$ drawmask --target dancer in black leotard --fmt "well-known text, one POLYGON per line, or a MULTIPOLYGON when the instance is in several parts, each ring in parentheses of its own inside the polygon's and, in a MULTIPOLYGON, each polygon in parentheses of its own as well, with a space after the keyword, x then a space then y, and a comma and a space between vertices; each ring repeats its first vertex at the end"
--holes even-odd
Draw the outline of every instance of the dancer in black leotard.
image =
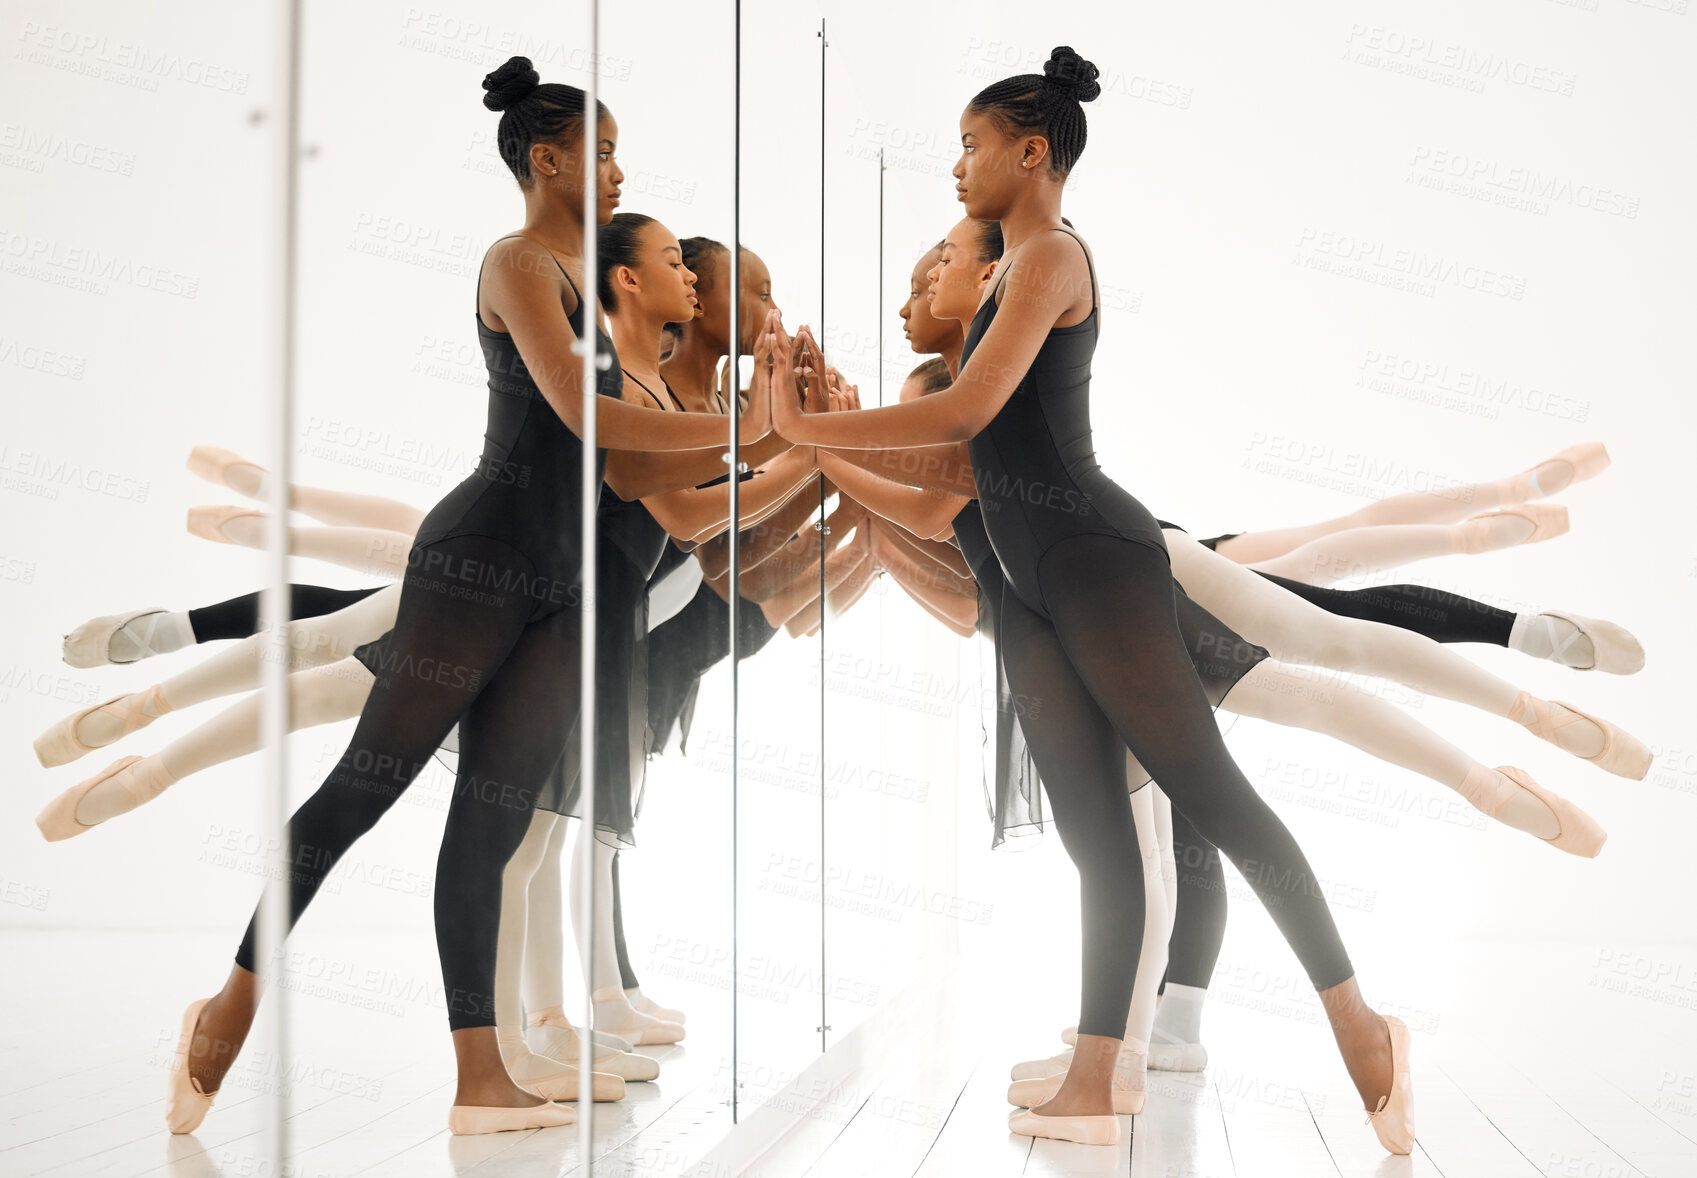
MULTIPOLYGON (((541 86, 527 59, 515 58, 484 80, 486 106, 503 112, 497 142, 526 199, 526 228, 495 243, 480 273, 477 320, 490 374, 489 431, 478 469, 427 516, 413 546, 394 631, 363 651, 376 680, 347 752, 290 822, 289 916, 297 919, 334 863, 393 803, 457 721, 461 731, 460 767, 438 861, 437 936, 460 1071, 451 1129, 471 1133, 567 1122, 570 1116, 515 1085, 502 1066, 493 1029, 493 981, 502 871, 525 832, 532 807, 577 712, 579 560, 577 545, 581 462, 614 467, 599 449, 591 459, 580 452, 582 366, 572 344, 590 328, 590 308, 564 263, 576 264, 582 236, 584 93, 562 85, 541 86)), ((660 485, 692 485, 722 468, 723 417, 659 412, 621 403, 617 359, 601 379, 598 430, 602 444, 622 450, 617 485, 629 486, 641 472, 660 485), (655 450, 693 450, 671 462, 651 461, 655 450)), ((259 997, 251 927, 223 991, 189 1007, 167 1120, 175 1132, 198 1125, 251 1026, 259 997)), ((602 107, 595 125, 600 218, 610 219, 622 176, 613 157, 617 126, 602 107)), ((752 440, 766 433, 765 403, 755 403, 738 427, 752 440)), ((611 340, 598 331, 598 348, 611 358, 611 340)))
POLYGON ((1142 876, 1128 850, 1136 844, 1124 782, 1124 750, 1128 747, 1211 841, 1240 863, 1321 993, 1347 1066, 1385 1144, 1400 1153, 1412 1148, 1404 1029, 1366 1008, 1318 884, 1292 837, 1231 762, 1177 631, 1172 580, 1159 527, 1147 510, 1100 472, 1091 447, 1088 411, 1089 370, 1098 314, 1093 269, 1081 242, 1058 225, 1063 180, 1084 144, 1082 99, 1099 94, 1094 67, 1060 48, 1040 76, 1026 75, 989 87, 961 117, 963 155, 954 172, 969 215, 1000 221, 1010 252, 1003 281, 985 301, 968 334, 961 375, 950 388, 918 401, 874 410, 805 416, 788 396, 774 399, 774 423, 793 442, 857 449, 967 442, 987 534, 1007 578, 1001 626, 1010 685, 1042 708, 1027 732, 1065 844, 1081 873, 1086 986, 1077 1053, 1054 1099, 1009 1121, 1021 1133, 1094 1141, 1117 1140, 1110 1094, 1142 934, 1142 876))

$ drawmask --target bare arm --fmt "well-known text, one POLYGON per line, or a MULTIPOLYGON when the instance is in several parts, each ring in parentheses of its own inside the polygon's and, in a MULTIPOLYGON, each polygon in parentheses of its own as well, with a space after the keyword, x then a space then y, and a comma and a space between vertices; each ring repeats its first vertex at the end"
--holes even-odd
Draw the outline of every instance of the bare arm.
MULTIPOLYGON (((529 238, 517 237, 497 242, 486 256, 482 298, 500 322, 496 329, 508 332, 546 401, 573 432, 583 437, 582 359, 574 349, 578 341, 564 304, 559 267, 551 252, 529 238)), ((668 412, 600 397, 596 409, 597 443, 609 449, 659 451, 718 449, 722 453, 728 429, 721 415, 668 412)), ((770 397, 756 394, 739 422, 739 439, 749 444, 768 433, 770 397)), ((757 386, 770 383, 759 379, 762 365, 756 364, 757 386)))
POLYGON ((789 395, 772 398, 773 427, 794 443, 846 449, 894 449, 970 440, 991 422, 1021 382, 1051 329, 1080 306, 1080 291, 1089 292, 1084 260, 1076 246, 1059 233, 1044 233, 1019 246, 1002 287, 1001 308, 952 386, 912 401, 870 409, 809 414, 789 395))
MULTIPOLYGON (((685 540, 699 542, 726 530, 730 520, 730 487, 727 483, 716 486, 675 491, 663 495, 643 497, 643 504, 668 533, 685 540)), ((798 489, 816 474, 812 448, 795 448, 774 460, 768 467, 740 484, 738 497, 739 527, 759 521, 790 499, 798 489)))
MULTIPOLYGON (((817 484, 810 481, 802 484, 787 502, 775 512, 746 530, 737 534, 739 569, 745 575, 777 554, 808 521, 819 504, 817 484)), ((722 532, 695 548, 695 553, 709 579, 725 574, 729 566, 729 547, 733 537, 729 532, 722 532)))
POLYGON ((894 522, 920 536, 931 537, 945 529, 969 500, 962 496, 939 493, 898 484, 859 467, 829 451, 819 451, 820 469, 835 481, 840 488, 883 518, 894 522))

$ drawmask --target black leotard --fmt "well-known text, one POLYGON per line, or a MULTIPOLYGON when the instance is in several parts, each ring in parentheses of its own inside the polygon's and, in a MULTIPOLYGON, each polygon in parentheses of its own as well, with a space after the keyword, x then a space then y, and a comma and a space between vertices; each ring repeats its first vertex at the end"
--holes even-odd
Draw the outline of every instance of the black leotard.
MULTIPOLYGON (((579 519, 583 462, 581 442, 549 404, 529 372, 511 335, 488 328, 479 313, 474 317, 489 376, 489 399, 485 446, 476 468, 429 512, 415 534, 414 551, 440 540, 463 536, 480 536, 501 540, 527 556, 536 569, 534 620, 576 602, 572 590, 581 578, 580 528, 559 523, 579 519)), ((615 398, 622 396, 622 373, 610 337, 597 326, 597 350, 612 361, 597 377, 598 393, 615 398)), ((587 304, 557 258, 556 263, 578 303, 567 317, 578 339, 583 338, 587 304)), ((605 473, 606 450, 597 448, 594 459, 598 478, 605 473)))
MULTIPOLYGON (((1093 447, 1089 409, 1091 361, 1099 331, 1099 308, 1093 307, 1087 318, 1074 326, 1052 328, 1022 380, 992 422, 968 443, 986 533, 1013 589, 1030 608, 1047 617, 1036 572, 1046 553, 1062 541, 1082 535, 1104 535, 1130 540, 1166 552, 1159 525, 1147 509, 1102 472, 1093 447)), ((995 293, 991 292, 970 322, 962 353, 963 369, 997 312, 995 293)))
MULTIPOLYGON (((1078 1033, 1117 1039, 1123 1035, 1143 930, 1143 883, 1126 777, 1127 748, 1200 832, 1233 860, 1269 911, 1319 991, 1340 983, 1353 973, 1320 887, 1295 840, 1243 775, 1224 746, 1180 627, 1181 606, 1157 520, 1099 469, 1092 446, 1088 406, 1090 367, 1100 317, 1091 262, 1092 310, 1074 327, 1051 329, 1016 388, 989 424, 969 444, 987 536, 1008 580, 997 622, 1000 653, 1014 697, 1030 702, 1021 723, 1042 776, 1061 840, 1080 874, 1085 978, 1078 1033)), ((963 350, 964 367, 997 313, 994 290, 972 319, 963 350)))

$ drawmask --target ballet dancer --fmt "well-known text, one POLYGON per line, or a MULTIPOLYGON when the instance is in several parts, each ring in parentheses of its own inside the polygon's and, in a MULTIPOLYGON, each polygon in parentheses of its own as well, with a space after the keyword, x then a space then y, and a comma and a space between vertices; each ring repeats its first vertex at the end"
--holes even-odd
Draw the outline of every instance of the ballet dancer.
MULTIPOLYGON (((459 1073, 449 1129, 460 1134, 570 1123, 572 1113, 514 1084, 502 1064, 494 1029, 493 990, 502 874, 528 827, 531 808, 565 741, 561 725, 533 723, 538 712, 569 719, 577 710, 578 501, 581 478, 581 360, 572 347, 593 325, 581 274, 583 175, 579 153, 586 112, 583 91, 557 84, 543 86, 527 59, 515 57, 485 79, 485 106, 503 113, 497 142, 525 198, 525 228, 490 247, 479 282, 477 324, 491 376, 489 442, 478 470, 428 513, 415 539, 393 631, 361 652, 376 678, 347 751, 323 785, 290 819, 289 843, 306 863, 289 881, 291 917, 298 920, 329 868, 391 806, 457 721, 461 734, 458 778, 439 856, 436 925, 459 1073), (456 669, 443 682, 422 667, 456 669)), ((190 1132, 200 1123, 252 1025, 260 990, 251 927, 223 990, 186 1010, 166 1118, 173 1132, 190 1132)), ((694 450, 695 457, 662 468, 682 487, 709 476, 722 443, 723 417, 654 411, 621 402, 617 364, 599 375, 598 431, 601 444, 644 461, 649 451, 694 450)), ((603 106, 596 111, 598 219, 611 219, 622 177, 614 158, 617 124, 603 106)), ((769 397, 756 396, 739 427, 750 442, 765 434, 769 397)), ((592 458, 618 490, 629 489, 632 471, 597 452, 592 458)), ((598 348, 612 357, 612 341, 598 331, 598 348)))
MULTIPOLYGON (((1137 842, 1123 764, 1127 747, 1209 838, 1232 858, 1266 866, 1247 873, 1319 991, 1345 1062, 1383 1143, 1394 1152, 1409 1153, 1413 1138, 1406 1027, 1367 1008, 1332 918, 1301 850, 1230 759, 1175 624, 1174 588, 1159 527, 1143 506, 1102 475, 1089 451, 1088 374, 1098 318, 1093 265, 1080 240, 1060 226, 1062 185, 1085 142, 1082 101, 1099 95, 1095 68, 1064 46, 1051 55, 1043 75, 1023 75, 994 84, 975 97, 961 117, 962 155, 953 172, 968 215, 1000 222, 1009 250, 1002 280, 983 302, 965 339, 961 374, 949 388, 903 405, 808 415, 787 395, 772 400, 777 431, 797 444, 854 449, 966 445, 987 532, 1006 577, 999 636, 1011 687, 1044 703, 1040 723, 1025 728, 1066 848, 1080 869, 1085 961, 1081 1030, 1068 1074, 1051 1100, 1009 1117, 1015 1132, 1097 1143, 1118 1141, 1112 1094, 1143 931, 1143 878, 1128 854, 1137 842)), ((802 379, 820 379, 802 358, 802 379)))

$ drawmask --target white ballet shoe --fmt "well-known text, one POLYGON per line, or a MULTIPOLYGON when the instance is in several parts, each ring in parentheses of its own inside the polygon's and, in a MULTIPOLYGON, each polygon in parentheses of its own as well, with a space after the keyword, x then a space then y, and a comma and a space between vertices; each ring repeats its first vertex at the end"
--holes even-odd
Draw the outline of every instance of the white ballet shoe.
POLYGON ((533 1106, 512 1108, 505 1107, 453 1105, 449 1115, 449 1132, 454 1135, 473 1135, 575 1125, 575 1110, 549 1102, 533 1106))
POLYGON ((120 665, 139 660, 116 660, 110 657, 109 644, 114 634, 130 621, 150 614, 165 612, 160 606, 90 619, 63 637, 62 658, 67 665, 83 669, 105 665, 120 665))
POLYGON ((236 519, 246 517, 264 518, 264 512, 258 509, 223 505, 209 505, 190 508, 187 514, 187 529, 190 534, 209 541, 225 544, 238 543, 223 532, 223 527, 236 519))
MULTIPOLYGON (((1636 674, 1645 664, 1645 653, 1639 641, 1623 627, 1612 622, 1554 610, 1544 610, 1543 615, 1567 621, 1591 641, 1593 649, 1593 663, 1587 667, 1578 667, 1571 663, 1562 664, 1579 670, 1595 670, 1618 675, 1636 674)), ((1549 657, 1554 661, 1559 661, 1553 654, 1549 657)))
POLYGON ((1598 752, 1588 756, 1574 753, 1611 773, 1634 780, 1641 780, 1647 775, 1653 761, 1651 750, 1640 740, 1609 722, 1594 716, 1565 701, 1546 701, 1521 690, 1508 714, 1509 719, 1521 724, 1529 709, 1534 722, 1524 726, 1541 738, 1560 747, 1557 735, 1560 728, 1586 719, 1597 726, 1603 735, 1603 744, 1598 752), (1550 703, 1567 710, 1570 714, 1557 720, 1550 712, 1550 703))
POLYGON ((1009 1131, 1019 1135, 1068 1141, 1081 1144, 1110 1146, 1118 1144, 1120 1133, 1118 1116, 1109 1115, 1073 1116, 1056 1117, 1043 1116, 1026 1107, 1012 1110, 1009 1117, 1009 1131))
POLYGON ((1148 1069, 1154 1071, 1189 1072, 1200 1072, 1206 1069, 1208 1056, 1205 1046, 1199 1042, 1155 1042, 1150 1045, 1147 1061, 1148 1069))
MULTIPOLYGON (((1147 1097, 1145 1081, 1145 1053, 1141 1051, 1121 1050, 1114 1069, 1111 1087, 1112 1106, 1116 1115, 1137 1115, 1144 1111, 1147 1097)), ((1039 1107, 1055 1097, 1065 1081, 1068 1065, 1045 1077, 1017 1079, 1010 1085, 1007 1096, 1009 1103, 1026 1108, 1039 1107)))
POLYGON ((638 988, 625 991, 627 999, 635 1009, 654 1018, 681 1025, 685 1023, 686 1017, 682 1011, 661 1006, 651 999, 638 988))
POLYGON ((142 691, 116 696, 104 702, 84 709, 56 723, 34 741, 34 749, 41 766, 52 767, 69 763, 99 748, 107 746, 150 724, 156 719, 172 710, 159 684, 142 691), (121 719, 121 732, 112 740, 95 746, 83 743, 77 734, 78 725, 86 717, 95 711, 111 711, 121 719))
POLYGON ((1366 1115, 1382 1146, 1391 1154, 1401 1156, 1410 1154, 1416 1141, 1410 1063, 1411 1038, 1405 1024, 1395 1016, 1384 1016, 1390 1033, 1393 1078, 1391 1092, 1380 1100, 1378 1108, 1366 1115))
MULTIPOLYGON (((660 1073, 659 1061, 641 1054, 596 1046, 591 1066, 594 1072, 615 1075, 627 1082, 645 1082, 657 1079, 660 1073)), ((525 1032, 525 1042, 538 1055, 576 1067, 582 1042, 574 1031, 554 1026, 533 1026, 525 1032)))
POLYGON ((138 807, 158 796, 175 781, 165 770, 160 759, 129 756, 116 761, 98 774, 67 790, 51 801, 37 816, 36 824, 47 841, 62 841, 93 829, 104 822, 84 823, 77 815, 79 805, 93 788, 115 777, 119 778, 117 784, 128 793, 138 807))
POLYGON ((1069 1049, 1046 1059, 1026 1061, 1014 1065, 1010 1071, 1010 1079, 1016 1081, 1047 1078, 1058 1073, 1064 1073, 1070 1066, 1074 1053, 1069 1049))
POLYGON ((229 467, 243 465, 265 473, 262 466, 229 450, 209 445, 196 445, 191 451, 185 465, 190 472, 203 480, 236 490, 228 480, 229 467))
MULTIPOLYGON (((578 1030, 565 1014, 562 1007, 557 1006, 528 1013, 527 1019, 527 1036, 531 1030, 541 1027, 551 1027, 567 1031, 572 1037, 571 1041, 575 1047, 578 1030)), ((592 1030, 590 1034, 592 1043, 597 1051, 607 1050, 630 1053, 636 1045, 630 1040, 598 1030, 592 1030)), ((544 1054, 556 1055, 552 1052, 540 1052, 544 1054)), ((569 1058, 576 1058, 575 1054, 569 1058)))
POLYGON ((191 1004, 184 1014, 178 1043, 169 1072, 166 1117, 168 1128, 172 1134, 191 1134, 203 1122, 213 1103, 216 1093, 203 1093, 189 1071, 188 1058, 199 1014, 211 999, 200 999, 191 1004))

